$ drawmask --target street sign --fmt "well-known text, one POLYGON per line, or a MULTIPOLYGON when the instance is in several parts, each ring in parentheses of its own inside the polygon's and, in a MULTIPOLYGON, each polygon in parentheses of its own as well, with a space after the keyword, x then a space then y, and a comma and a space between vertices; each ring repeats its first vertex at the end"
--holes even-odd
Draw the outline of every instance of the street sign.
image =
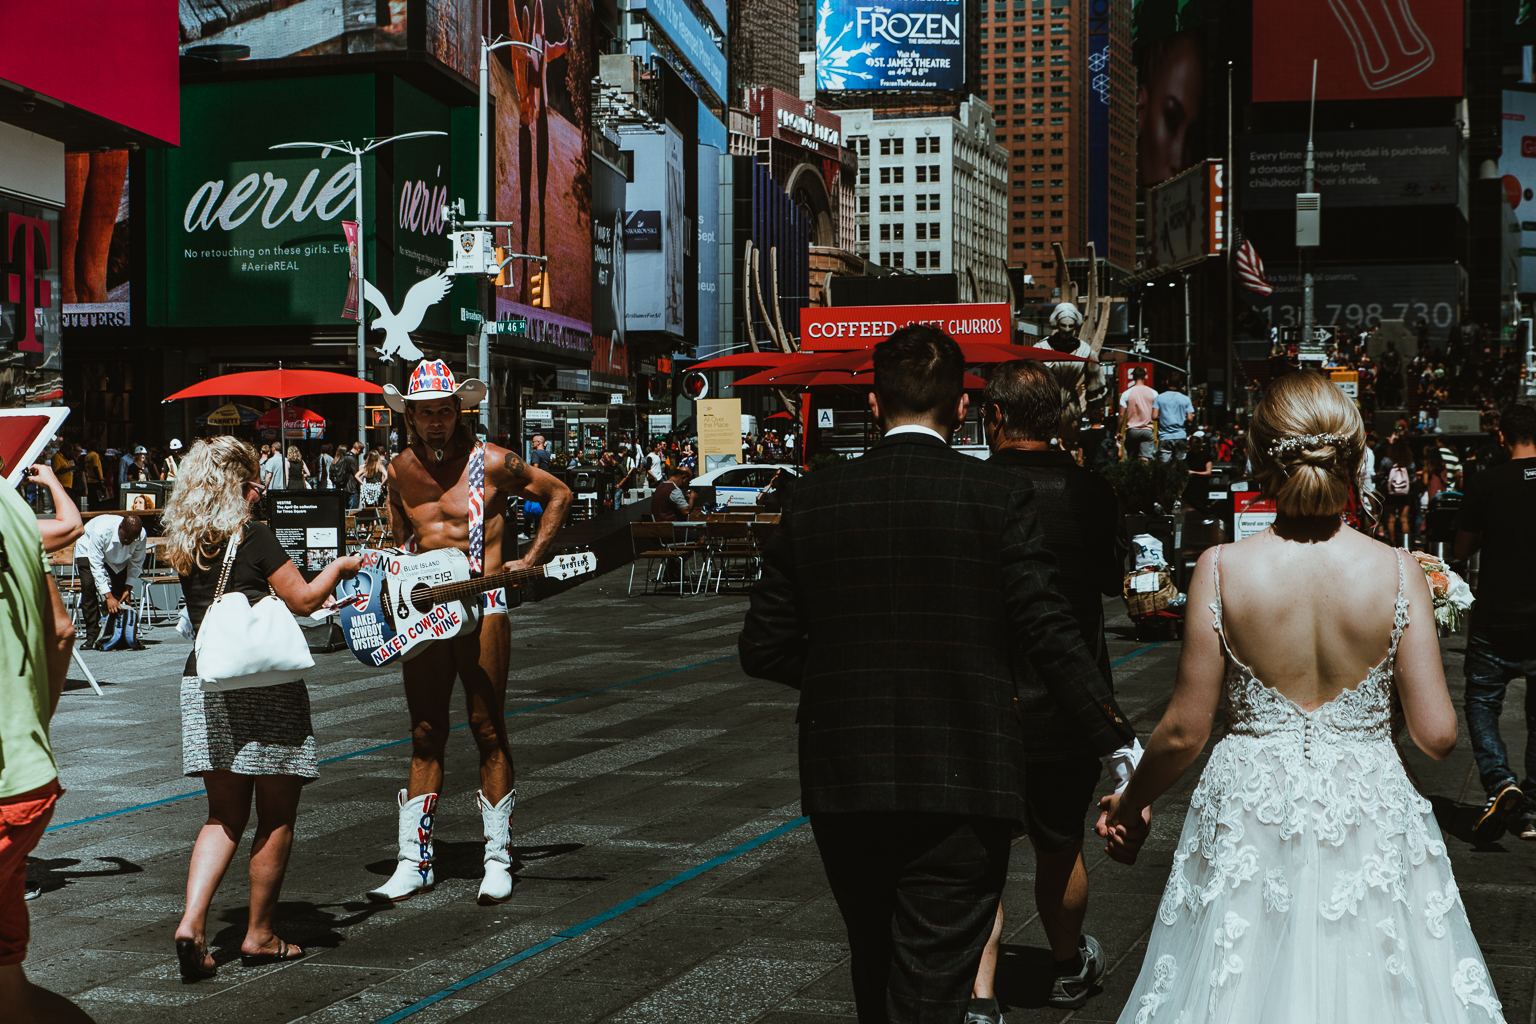
POLYGON ((816 410, 817 414, 817 425, 818 429, 832 429, 835 427, 834 410, 830 408, 820 408, 816 410))
POLYGON ((508 319, 489 322, 487 328, 488 333, 512 335, 527 335, 528 322, 524 319, 508 319))

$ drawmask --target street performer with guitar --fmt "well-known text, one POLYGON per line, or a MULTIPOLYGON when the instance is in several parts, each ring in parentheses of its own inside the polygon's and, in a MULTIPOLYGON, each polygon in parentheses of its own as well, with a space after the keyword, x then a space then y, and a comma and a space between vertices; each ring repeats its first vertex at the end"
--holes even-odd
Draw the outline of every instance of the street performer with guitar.
MULTIPOLYGON (((478 576, 487 571, 519 572, 540 565, 564 519, 572 491, 559 480, 499 446, 476 441, 461 418, 461 409, 479 403, 487 386, 474 378, 457 385, 450 369, 443 361, 423 361, 411 374, 407 395, 386 384, 384 401, 403 416, 411 445, 389 462, 387 474, 390 522, 395 546, 411 553, 456 549, 467 557, 471 574, 478 576), (540 502, 546 510, 540 528, 523 557, 503 560, 503 515, 511 495, 540 502)), ((464 682, 470 729, 479 750, 480 789, 475 799, 483 818, 485 875, 477 899, 483 906, 502 902, 512 894, 510 821, 515 805, 513 762, 504 719, 510 636, 505 587, 465 598, 465 619, 480 623, 432 643, 431 656, 403 660, 404 684, 412 726, 412 757, 408 785, 398 793, 398 864, 389 881, 366 895, 376 902, 395 902, 434 888, 432 833, 435 808, 444 777, 444 753, 449 734, 449 710, 455 675, 464 682)), ((461 585, 465 594, 473 594, 473 581, 461 585)))

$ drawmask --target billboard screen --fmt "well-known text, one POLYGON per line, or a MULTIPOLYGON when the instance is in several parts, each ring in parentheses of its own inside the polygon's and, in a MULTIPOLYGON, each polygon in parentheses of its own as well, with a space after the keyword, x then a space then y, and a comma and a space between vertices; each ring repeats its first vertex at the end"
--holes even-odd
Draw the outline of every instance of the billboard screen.
POLYGON ((57 210, 0 196, 0 280, 10 281, 11 288, 0 288, 0 361, 7 367, 0 375, 0 406, 15 407, 58 404, 62 401, 60 287, 60 218, 57 210))
MULTIPOLYGON (((369 74, 338 77, 187 85, 182 89, 183 137, 180 149, 146 153, 149 224, 149 323, 164 326, 237 326, 339 324, 347 293, 349 258, 341 221, 353 219, 356 178, 351 158, 309 150, 269 150, 275 144, 307 139, 359 139, 374 133, 375 77, 369 74)), ((377 249, 371 204, 365 203, 366 269, 371 280, 377 249)), ((363 158, 364 195, 374 194, 374 157, 363 158)))
POLYGON ((686 0, 631 0, 630 9, 634 11, 643 10, 716 95, 723 96, 727 93, 727 59, 721 47, 703 27, 686 0))
MULTIPOLYGON (((452 130, 449 108, 397 78, 393 83, 395 123, 401 131, 444 131, 451 135, 408 140, 392 147, 393 172, 391 213, 393 217, 393 309, 400 309, 410 289, 420 281, 444 270, 448 264, 447 225, 440 210, 451 200, 452 130)), ((459 304, 450 297, 428 306, 420 330, 463 333, 462 320, 456 323, 459 304)), ((370 318, 379 314, 370 309, 370 318)), ((370 270, 369 278, 378 280, 370 270)))
MULTIPOLYGON (((1411 331, 1423 323, 1430 341, 1443 347, 1459 317, 1462 272, 1456 264, 1319 266, 1314 273, 1316 323, 1360 329, 1372 327, 1384 320, 1402 320, 1411 331)), ((1267 279, 1275 291, 1254 308, 1278 327, 1298 326, 1302 318, 1302 293, 1300 273, 1296 267, 1266 267, 1267 279)))
MULTIPOLYGON (((1315 182, 1326 208, 1348 207, 1453 205, 1460 199, 1459 131, 1453 127, 1442 128, 1318 133, 1315 138, 1315 182)), ((1242 210, 1294 209, 1295 194, 1303 190, 1306 135, 1249 135, 1242 139, 1242 210)))
POLYGON ((685 312, 684 280, 685 180, 682 136, 668 124, 664 135, 624 135, 624 145, 634 153, 634 175, 626 190, 624 243, 627 281, 626 330, 661 331, 682 335, 685 312))
POLYGON ((1151 267, 1175 266, 1218 254, 1221 250, 1223 185, 1221 162, 1211 160, 1149 190, 1146 202, 1147 233, 1151 267))
POLYGON ((1394 3, 1341 3, 1336 0, 1270 0, 1253 4, 1252 99, 1256 102, 1306 101, 1310 98, 1313 63, 1317 61, 1317 97, 1319 101, 1450 96, 1462 96, 1463 5, 1439 0, 1398 0, 1394 3))
MULTIPOLYGON (((589 170, 589 84, 595 70, 591 43, 592 5, 580 0, 528 0, 527 5, 491 4, 489 37, 506 36, 542 49, 542 57, 516 46, 496 51, 490 65, 489 89, 494 100, 495 175, 494 210, 496 220, 512 222, 513 227, 496 233, 516 251, 549 258, 543 266, 550 309, 570 320, 590 325, 592 318, 592 200, 589 170)), ((539 264, 516 260, 508 266, 508 286, 494 290, 498 300, 526 306, 530 303, 529 274, 539 269, 539 264)))
POLYGON ((857 0, 819 0, 816 12, 816 89, 832 91, 879 90, 946 90, 963 88, 965 79, 965 47, 966 29, 964 0, 884 0, 878 3, 861 3, 857 0))
POLYGON ((1503 95, 1503 144, 1499 168, 1505 190, 1521 232, 1519 286, 1520 293, 1536 292, 1536 93, 1505 91, 1503 95))
POLYGON ((1199 6, 1139 1, 1132 8, 1133 53, 1137 70, 1136 119, 1137 185, 1149 188, 1190 168, 1208 153, 1205 111, 1208 90, 1206 32, 1199 6))
POLYGON ((129 152, 117 151, 67 154, 65 167, 66 203, 60 222, 61 232, 59 261, 63 326, 69 328, 129 327, 130 323, 132 228, 129 198, 129 152))
POLYGON ((592 161, 592 269, 593 279, 592 326, 594 338, 607 338, 621 346, 625 343, 626 276, 625 271, 625 202, 626 182, 623 172, 603 159, 594 157, 592 161))

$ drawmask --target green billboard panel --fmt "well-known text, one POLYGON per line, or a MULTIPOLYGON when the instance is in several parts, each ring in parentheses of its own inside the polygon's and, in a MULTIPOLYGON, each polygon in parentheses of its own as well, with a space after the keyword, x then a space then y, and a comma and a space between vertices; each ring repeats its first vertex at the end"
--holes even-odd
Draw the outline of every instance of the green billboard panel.
MULTIPOLYGON (((347 324, 342 315, 348 284, 348 256, 341 222, 355 219, 357 174, 347 154, 310 149, 272 150, 273 145, 295 141, 359 143, 374 132, 375 78, 371 74, 330 77, 187 85, 182 88, 182 146, 147 153, 150 301, 147 320, 154 326, 190 327, 347 324)), ((373 279, 376 234, 369 203, 365 202, 363 225, 368 276, 373 279)), ((362 158, 362 184, 364 198, 374 196, 374 158, 362 158)))

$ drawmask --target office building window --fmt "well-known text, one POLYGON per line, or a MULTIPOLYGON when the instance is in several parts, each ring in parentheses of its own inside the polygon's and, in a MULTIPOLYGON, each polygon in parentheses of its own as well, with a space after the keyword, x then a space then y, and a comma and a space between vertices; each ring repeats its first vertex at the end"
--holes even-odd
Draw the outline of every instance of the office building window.
POLYGON ((905 254, 901 251, 896 251, 891 254, 892 258, 891 267, 899 269, 904 268, 905 264, 905 254))
POLYGON ((923 154, 927 152, 927 143, 928 141, 926 137, 918 137, 915 141, 915 152, 918 154, 923 154))
POLYGON ((858 197, 858 212, 862 214, 868 214, 870 211, 870 197, 866 195, 858 197))
POLYGON ((891 139, 887 138, 885 139, 881 139, 879 143, 879 149, 880 155, 885 156, 891 155, 891 139))
POLYGON ((1037 235, 1041 235, 1045 234, 1043 226, 1039 227, 1034 227, 1031 229, 1031 233, 1037 235))
POLYGON ((938 222, 929 222, 928 237, 930 241, 935 241, 940 240, 941 224, 938 222))
POLYGON ((879 240, 886 242, 891 241, 890 224, 881 224, 879 227, 879 240))
POLYGON ((1063 227, 1059 225, 1051 225, 1051 235, 1058 235, 1063 233, 1063 227))
POLYGON ((927 212, 927 194, 920 193, 915 196, 915 208, 916 212, 927 212))
POLYGON ((884 266, 891 266, 890 255, 888 251, 880 251, 878 262, 884 266))
POLYGON ((891 183, 891 167, 882 167, 880 170, 880 184, 885 185, 891 183))
POLYGON ((929 145, 928 152, 931 154, 937 154, 941 152, 940 145, 941 140, 938 138, 933 138, 929 140, 929 145))
POLYGON ((927 252, 923 251, 918 251, 916 254, 916 269, 922 270, 927 269, 927 252))
POLYGON ((902 184, 904 181, 904 168, 900 167, 891 168, 892 172, 892 182, 896 184, 902 184))
POLYGON ((891 196, 887 195, 881 195, 879 198, 879 212, 884 213, 890 213, 891 196))
POLYGON ((861 224, 859 227, 859 242, 868 242, 870 239, 870 226, 867 224, 861 224))
POLYGON ((866 137, 862 137, 857 140, 857 150, 859 155, 866 157, 870 155, 870 150, 869 139, 866 137))
POLYGON ((929 212, 940 212, 940 194, 929 194, 929 212))
POLYGON ((1053 194, 1050 198, 1052 204, 1064 202, 1064 194, 1053 194))
POLYGON ((918 165, 915 169, 916 178, 915 179, 917 183, 923 183, 927 182, 927 169, 925 165, 918 165))
POLYGON ((893 240, 898 241, 904 240, 904 223, 895 223, 892 227, 892 233, 893 240))
POLYGON ((938 183, 940 180, 940 165, 929 165, 928 172, 928 181, 931 183, 938 183))
POLYGON ((929 258, 929 268, 933 270, 937 270, 941 268, 941 251, 930 250, 928 254, 929 258))
POLYGON ((916 240, 923 241, 927 241, 927 224, 924 222, 918 222, 915 226, 915 236, 916 240))
POLYGON ((1030 246, 1032 250, 1040 250, 1044 248, 1044 242, 1031 242, 1030 246))
POLYGON ((866 186, 870 184, 870 168, 866 165, 859 168, 858 180, 858 184, 866 186))
POLYGON ((897 195, 893 197, 893 212, 900 213, 904 212, 904 195, 897 195))

